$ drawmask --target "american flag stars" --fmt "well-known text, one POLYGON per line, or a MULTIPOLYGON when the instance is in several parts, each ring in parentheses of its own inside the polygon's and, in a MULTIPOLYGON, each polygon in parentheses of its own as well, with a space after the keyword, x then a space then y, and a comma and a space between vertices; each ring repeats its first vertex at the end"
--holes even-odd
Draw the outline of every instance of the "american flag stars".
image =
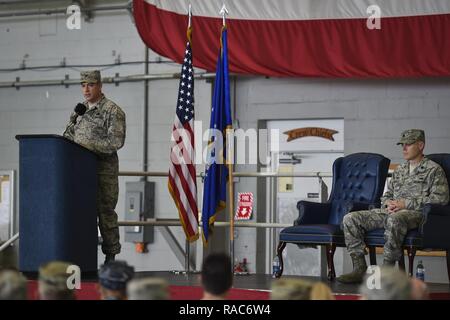
POLYGON ((182 124, 189 121, 193 118, 194 114, 193 87, 193 71, 191 55, 191 50, 189 42, 187 45, 187 50, 185 51, 186 57, 185 57, 181 75, 182 81, 180 81, 179 95, 177 111, 177 115, 179 119, 182 124))

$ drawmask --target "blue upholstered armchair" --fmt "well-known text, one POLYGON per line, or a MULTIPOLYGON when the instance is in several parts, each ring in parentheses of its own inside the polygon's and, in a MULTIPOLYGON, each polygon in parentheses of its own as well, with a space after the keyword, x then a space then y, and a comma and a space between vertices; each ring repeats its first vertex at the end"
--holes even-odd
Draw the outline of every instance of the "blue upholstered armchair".
MULTIPOLYGON (((417 229, 413 229, 408 232, 404 241, 404 247, 407 251, 409 260, 408 271, 409 275, 412 276, 413 270, 413 263, 417 250, 424 249, 442 250, 446 251, 447 267, 448 276, 450 281, 450 204, 444 205, 426 204, 423 209, 423 213, 424 217, 422 225, 417 229)), ((376 265, 376 259, 375 248, 384 246, 384 229, 377 229, 366 233, 365 242, 369 248, 371 265, 376 265)), ((450 181, 450 154, 433 154, 426 156, 441 166, 445 172, 448 181, 450 181)), ((401 268, 405 268, 403 255, 399 262, 401 268)))
POLYGON ((335 274, 333 258, 336 246, 345 246, 344 236, 340 226, 344 215, 351 211, 366 209, 371 205, 379 205, 380 198, 383 192, 390 160, 381 155, 372 153, 357 153, 336 159, 333 165, 333 184, 329 200, 325 203, 319 203, 304 201, 299 201, 297 205, 299 216, 292 227, 285 228, 280 233, 277 254, 280 261, 280 273, 276 276, 281 276, 283 271, 283 262, 282 253, 287 243, 315 245, 326 245, 328 272, 328 280, 335 279, 335 274))

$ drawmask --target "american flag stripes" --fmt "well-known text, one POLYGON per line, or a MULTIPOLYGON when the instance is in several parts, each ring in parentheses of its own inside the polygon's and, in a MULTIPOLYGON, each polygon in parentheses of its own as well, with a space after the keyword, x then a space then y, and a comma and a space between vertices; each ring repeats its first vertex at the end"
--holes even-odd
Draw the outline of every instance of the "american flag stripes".
POLYGON ((190 33, 191 29, 189 27, 188 32, 188 41, 186 47, 181 73, 175 119, 173 126, 168 187, 174 201, 178 209, 179 215, 187 238, 189 242, 197 240, 199 236, 198 227, 198 217, 197 196, 196 173, 194 157, 195 153, 194 132, 194 73, 192 61, 192 53, 190 39, 190 33))

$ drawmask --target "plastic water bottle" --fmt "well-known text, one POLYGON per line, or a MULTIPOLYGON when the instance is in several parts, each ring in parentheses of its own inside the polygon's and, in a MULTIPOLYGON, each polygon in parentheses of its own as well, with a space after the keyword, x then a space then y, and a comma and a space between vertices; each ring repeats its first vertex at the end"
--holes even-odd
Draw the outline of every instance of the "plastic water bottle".
POLYGON ((416 278, 419 279, 423 281, 425 281, 425 269, 423 265, 422 260, 421 259, 418 263, 416 271, 416 278))
POLYGON ((277 278, 279 276, 280 270, 280 264, 278 256, 275 256, 273 261, 272 270, 272 278, 277 278))

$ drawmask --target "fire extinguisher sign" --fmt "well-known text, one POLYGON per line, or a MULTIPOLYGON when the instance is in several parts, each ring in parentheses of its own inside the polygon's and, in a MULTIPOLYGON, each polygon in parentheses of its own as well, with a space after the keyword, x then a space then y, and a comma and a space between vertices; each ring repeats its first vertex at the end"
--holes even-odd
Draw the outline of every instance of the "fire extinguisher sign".
POLYGON ((245 193, 238 193, 238 202, 235 216, 235 220, 250 220, 253 209, 253 193, 251 192, 247 192, 245 193))

